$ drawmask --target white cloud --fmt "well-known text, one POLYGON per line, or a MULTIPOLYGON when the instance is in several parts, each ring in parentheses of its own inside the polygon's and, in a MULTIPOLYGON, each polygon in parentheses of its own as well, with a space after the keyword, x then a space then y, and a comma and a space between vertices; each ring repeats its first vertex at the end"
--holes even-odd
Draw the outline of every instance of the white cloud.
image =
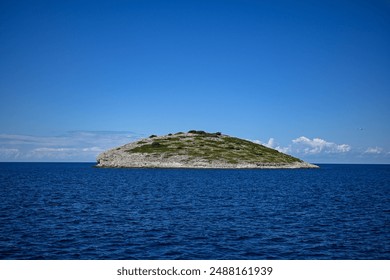
POLYGON ((28 135, 0 134, 0 161, 10 161, 15 160, 24 161, 35 161, 33 160, 44 161, 95 161, 97 155, 105 150, 131 142, 141 137, 141 135, 130 132, 102 131, 75 131, 57 136, 34 136, 28 135))
POLYGON ((261 142, 263 141, 257 140, 253 140, 247 139, 247 140, 257 144, 261 144, 263 145, 265 144, 261 142))
POLYGON ((330 162, 334 163, 338 162, 375 163, 389 163, 390 152, 382 147, 372 146, 367 148, 361 147, 352 148, 349 144, 340 144, 332 142, 319 138, 309 138, 305 136, 302 136, 292 140, 284 146, 280 145, 274 138, 270 138, 268 141, 252 140, 251 141, 277 150, 284 153, 289 154, 308 161, 325 162, 330 162))
POLYGON ((275 147, 275 149, 282 153, 286 153, 287 154, 291 153, 291 146, 286 147, 282 147, 279 146, 275 147))
POLYGON ((34 152, 46 152, 50 153, 55 152, 53 153, 58 152, 62 152, 75 151, 78 149, 70 148, 48 148, 45 147, 41 148, 37 148, 31 151, 34 152))
POLYGON ((290 151, 290 147, 282 147, 276 143, 275 139, 274 138, 270 138, 267 142, 263 142, 259 140, 248 140, 255 143, 260 144, 269 148, 271 148, 283 153, 288 153, 290 151))
POLYGON ((267 143, 263 144, 267 147, 272 148, 276 147, 275 146, 275 139, 274 138, 270 138, 267 143))
POLYGON ((367 154, 381 154, 383 151, 383 149, 379 147, 369 147, 369 149, 368 147, 364 153, 367 154))
POLYGON ((310 139, 304 136, 302 136, 292 140, 292 141, 294 145, 294 150, 298 151, 299 152, 303 151, 306 154, 332 153, 346 153, 350 151, 351 150, 351 146, 346 144, 338 144, 331 142, 329 142, 320 138, 316 138, 310 139))
POLYGON ((26 159, 27 158, 33 159, 48 160, 62 160, 69 159, 78 154, 78 149, 74 148, 55 148, 43 147, 41 148, 37 148, 30 151, 25 154, 26 159))
POLYGON ((338 144, 331 142, 329 142, 323 139, 317 138, 310 139, 304 136, 302 136, 292 140, 290 144, 284 147, 280 145, 276 142, 274 138, 270 138, 267 142, 265 142, 258 140, 251 140, 252 142, 264 145, 264 146, 278 150, 279 152, 295 154, 300 155, 308 155, 338 153, 346 153, 351 151, 351 146, 346 144, 338 144))
POLYGON ((99 152, 99 153, 104 151, 106 149, 103 149, 99 147, 91 147, 87 148, 83 148, 82 151, 85 152, 99 152))
POLYGON ((0 159, 15 159, 19 156, 20 152, 19 149, 13 148, 0 148, 0 159))

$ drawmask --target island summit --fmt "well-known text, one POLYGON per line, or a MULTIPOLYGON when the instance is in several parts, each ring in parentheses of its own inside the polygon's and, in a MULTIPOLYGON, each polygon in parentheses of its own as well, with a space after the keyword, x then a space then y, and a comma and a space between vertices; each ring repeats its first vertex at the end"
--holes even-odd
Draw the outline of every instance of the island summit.
POLYGON ((305 162, 299 159, 264 146, 250 141, 229 136, 218 132, 214 133, 210 133, 202 131, 191 130, 186 133, 180 132, 163 136, 150 135, 150 137, 115 148, 111 149, 100 154, 97 158, 97 167, 130 168, 205 168, 228 169, 282 169, 305 168, 318 168, 318 166, 305 162))

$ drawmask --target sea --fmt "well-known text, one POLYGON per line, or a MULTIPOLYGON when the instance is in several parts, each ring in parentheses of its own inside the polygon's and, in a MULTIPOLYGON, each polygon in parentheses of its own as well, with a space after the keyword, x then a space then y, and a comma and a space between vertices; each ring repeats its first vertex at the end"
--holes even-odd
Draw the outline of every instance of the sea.
POLYGON ((320 164, 320 169, 278 170, 157 169, 123 169, 95 168, 93 163, 0 163, 0 259, 25 260, 31 259, 92 260, 158 260, 162 259, 175 260, 228 260, 266 260, 270 259, 287 260, 351 260, 390 259, 390 165, 372 165, 320 164))

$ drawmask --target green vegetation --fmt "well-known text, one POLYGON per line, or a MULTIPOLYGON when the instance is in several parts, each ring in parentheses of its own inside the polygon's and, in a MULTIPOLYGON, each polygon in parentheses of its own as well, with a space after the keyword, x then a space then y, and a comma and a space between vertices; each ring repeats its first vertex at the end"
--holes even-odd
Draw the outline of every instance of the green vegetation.
POLYGON ((218 161, 226 162, 234 164, 242 162, 249 163, 284 163, 301 162, 301 160, 285 154, 281 153, 276 150, 245 140, 224 135, 219 132, 215 133, 209 133, 202 131, 191 130, 187 134, 181 133, 171 134, 166 136, 158 137, 154 135, 150 136, 154 140, 142 140, 135 143, 135 147, 126 151, 130 153, 136 153, 149 154, 155 156, 169 157, 179 155, 187 156, 188 160, 195 159, 202 159, 209 162, 218 161))
POLYGON ((204 131, 198 130, 199 131, 195 130, 189 130, 191 131, 187 131, 189 132, 187 133, 196 134, 200 136, 215 137, 221 136, 222 135, 221 132, 212 133, 208 133, 204 131))

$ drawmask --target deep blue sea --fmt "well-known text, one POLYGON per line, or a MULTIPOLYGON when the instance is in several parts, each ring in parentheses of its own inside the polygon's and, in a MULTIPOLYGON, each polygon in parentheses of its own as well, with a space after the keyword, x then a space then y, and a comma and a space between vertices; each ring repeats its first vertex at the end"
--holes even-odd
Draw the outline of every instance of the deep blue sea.
POLYGON ((0 259, 266 259, 390 259, 390 165, 320 165, 321 169, 291 170, 207 170, 185 169, 104 169, 94 168, 92 163, 0 163, 0 259))

